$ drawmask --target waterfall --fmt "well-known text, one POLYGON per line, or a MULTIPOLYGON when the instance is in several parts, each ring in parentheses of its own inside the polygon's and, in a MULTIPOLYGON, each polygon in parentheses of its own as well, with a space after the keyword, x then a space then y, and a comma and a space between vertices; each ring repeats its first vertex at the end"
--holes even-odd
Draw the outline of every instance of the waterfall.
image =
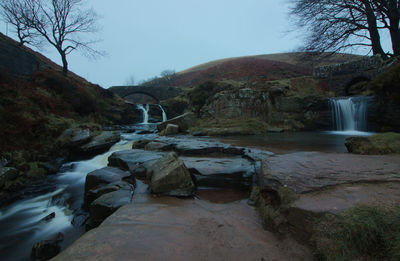
POLYGON ((143 111, 143 120, 142 124, 148 124, 149 116, 148 111, 149 113, 149 106, 147 103, 145 108, 142 104, 137 104, 137 108, 143 111))
POLYGON ((357 97, 352 97, 330 98, 330 105, 333 122, 335 129, 340 132, 349 133, 360 134, 360 132, 367 132, 367 106, 368 102, 373 98, 371 97, 364 97, 361 96, 357 97))
POLYGON ((167 120, 167 116, 165 111, 161 105, 160 104, 158 105, 162 112, 162 122, 168 121, 167 120))

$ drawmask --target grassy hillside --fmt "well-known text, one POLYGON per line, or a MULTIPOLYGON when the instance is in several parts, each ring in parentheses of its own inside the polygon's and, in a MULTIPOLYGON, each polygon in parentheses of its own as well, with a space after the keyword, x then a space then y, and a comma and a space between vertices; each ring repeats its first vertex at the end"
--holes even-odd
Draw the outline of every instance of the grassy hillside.
POLYGON ((99 133, 104 125, 119 124, 127 124, 135 122, 138 116, 133 108, 123 100, 111 92, 91 83, 72 73, 65 77, 61 72, 61 68, 43 56, 25 47, 18 47, 14 41, 0 34, 0 49, 1 53, 0 74, 0 159, 5 158, 8 162, 8 166, 18 168, 20 176, 11 183, 6 183, 5 190, 0 189, 0 199, 6 195, 5 191, 10 189, 15 190, 36 172, 43 175, 43 171, 36 171, 39 163, 52 161, 57 157, 65 155, 65 150, 57 145, 57 140, 65 129, 89 129, 94 133, 99 133))

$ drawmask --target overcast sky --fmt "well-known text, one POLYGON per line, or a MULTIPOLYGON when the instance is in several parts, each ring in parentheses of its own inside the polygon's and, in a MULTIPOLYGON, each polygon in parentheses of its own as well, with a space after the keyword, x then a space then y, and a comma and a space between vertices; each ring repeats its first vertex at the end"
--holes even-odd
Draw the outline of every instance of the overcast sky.
MULTIPOLYGON (((290 27, 288 19, 286 0, 118 0, 114 1, 106 0, 89 0, 89 5, 93 7, 102 18, 99 22, 103 28, 98 37, 104 40, 95 47, 107 52, 107 56, 94 60, 88 60, 79 53, 69 55, 69 62, 70 70, 105 88, 116 85, 123 85, 132 74, 137 82, 158 75, 162 70, 169 69, 179 71, 212 60, 231 57, 292 51, 300 45, 300 41, 293 35, 284 34, 290 27)), ((41 52, 56 62, 61 63, 58 55, 49 47, 41 52)), ((6 27, 2 21, 1 32, 5 33, 6 27)))

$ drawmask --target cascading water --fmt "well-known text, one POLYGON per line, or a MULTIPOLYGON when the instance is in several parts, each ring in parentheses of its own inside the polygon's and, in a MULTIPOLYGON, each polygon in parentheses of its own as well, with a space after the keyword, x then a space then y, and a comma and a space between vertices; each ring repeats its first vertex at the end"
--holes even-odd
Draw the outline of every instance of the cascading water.
POLYGON ((360 96, 358 97, 352 97, 330 98, 330 106, 333 122, 337 134, 343 134, 358 135, 369 134, 365 131, 368 131, 367 127, 367 106, 368 102, 373 98, 360 96))
POLYGON ((148 111, 149 113, 149 106, 147 103, 145 108, 142 104, 137 104, 137 108, 143 111, 143 120, 142 124, 148 124, 149 116, 148 111))
MULTIPOLYGON (((150 105, 148 104, 145 105, 141 104, 137 104, 137 109, 141 110, 143 113, 143 122, 140 124, 149 124, 149 120, 150 116, 149 117, 150 105)), ((159 103, 158 106, 161 111, 162 115, 162 122, 166 121, 167 120, 167 116, 165 111, 161 105, 159 103)), ((156 105, 151 105, 154 106, 156 105)))
POLYGON ((162 122, 168 121, 167 120, 167 116, 165 111, 161 105, 160 104, 158 105, 162 112, 162 122))

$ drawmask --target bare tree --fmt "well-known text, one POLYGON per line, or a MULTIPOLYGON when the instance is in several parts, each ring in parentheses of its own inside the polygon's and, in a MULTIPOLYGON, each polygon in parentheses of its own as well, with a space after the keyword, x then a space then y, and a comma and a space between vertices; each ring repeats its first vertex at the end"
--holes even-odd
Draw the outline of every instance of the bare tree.
POLYGON ((39 39, 38 35, 33 29, 29 27, 29 22, 25 16, 28 12, 28 7, 25 2, 22 2, 18 0, 10 0, 2 2, 0 5, 1 9, 1 14, 5 22, 11 24, 14 28, 17 36, 19 40, 19 46, 26 44, 30 44, 35 46, 39 46, 41 42, 39 39))
POLYGON ((21 32, 28 33, 25 38, 29 38, 33 33, 39 35, 57 50, 61 57, 64 75, 68 73, 68 68, 67 55, 76 50, 81 50, 87 55, 92 57, 103 54, 90 47, 98 40, 91 40, 87 41, 82 38, 83 34, 87 38, 87 34, 96 32, 100 29, 97 24, 98 16, 93 9, 84 9, 85 0, 4 0, 4 6, 14 6, 12 14, 3 7, 4 12, 12 16, 13 12, 17 15, 13 17, 19 17, 17 26, 22 28, 21 32))
POLYGON ((131 86, 135 85, 135 79, 134 75, 131 75, 126 79, 125 84, 131 86))
POLYGON ((172 87, 173 85, 173 81, 174 81, 176 77, 176 73, 175 70, 163 70, 160 74, 163 80, 164 84, 165 84, 169 87, 172 87))
MULTIPOLYGON (((388 14, 384 6, 388 6, 391 1, 391 11, 399 15, 399 0, 299 0, 291 0, 293 5, 290 13, 295 19, 296 26, 308 31, 304 50, 309 51, 331 51, 335 52, 358 46, 370 47, 374 54, 380 54, 384 57, 387 56, 382 47, 380 36, 380 30, 391 27, 395 32, 395 20, 391 24, 388 14)), ((393 52, 396 56, 398 52, 393 47, 393 52)), ((397 21, 397 32, 399 30, 397 21)))

